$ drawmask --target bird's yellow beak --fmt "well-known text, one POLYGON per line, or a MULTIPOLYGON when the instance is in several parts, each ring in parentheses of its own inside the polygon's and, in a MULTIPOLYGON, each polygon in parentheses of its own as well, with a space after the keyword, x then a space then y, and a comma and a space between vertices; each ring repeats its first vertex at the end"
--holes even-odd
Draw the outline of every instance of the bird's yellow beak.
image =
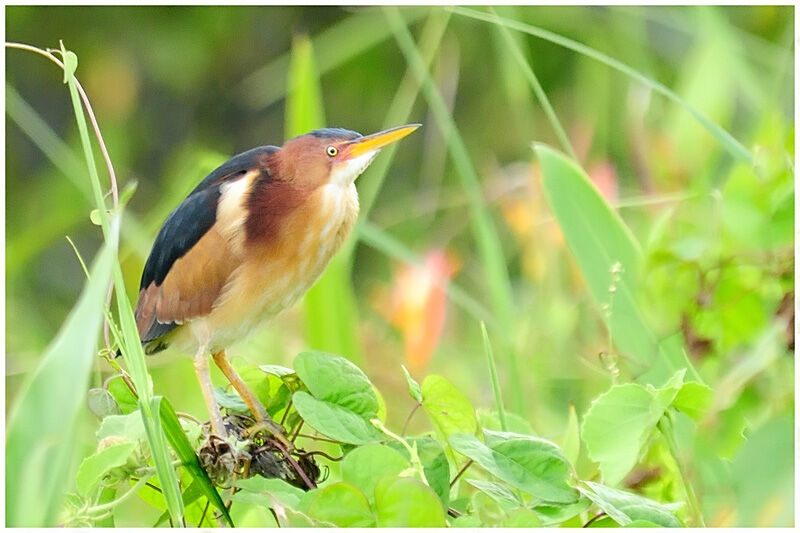
POLYGON ((422 124, 411 124, 397 127, 355 139, 346 143, 347 151, 345 154, 347 159, 352 159, 377 150, 382 148, 403 138, 419 128, 422 124))

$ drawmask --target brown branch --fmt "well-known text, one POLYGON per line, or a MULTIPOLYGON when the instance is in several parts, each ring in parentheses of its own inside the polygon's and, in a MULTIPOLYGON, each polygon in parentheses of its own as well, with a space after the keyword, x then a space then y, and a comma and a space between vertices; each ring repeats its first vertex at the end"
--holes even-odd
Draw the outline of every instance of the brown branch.
POLYGON ((286 459, 292 466, 307 486, 311 489, 316 488, 316 484, 310 479, 300 466, 277 439, 273 440, 273 444, 278 447, 286 459))
POLYGON ((401 432, 401 436, 405 436, 406 431, 411 419, 415 413, 422 404, 421 402, 417 402, 409 414, 404 424, 403 428, 401 432))
POLYGON ((450 487, 452 488, 457 481, 466 470, 473 464, 473 460, 471 458, 460 470, 453 479, 450 483, 450 487))
POLYGON ((288 404, 281 419, 280 424, 282 427, 286 421, 287 418, 291 407, 292 407, 292 403, 291 398, 288 404))
POLYGON ((300 453, 299 451, 298 454, 304 457, 316 455, 320 455, 332 461, 336 462, 340 461, 344 459, 344 455, 341 457, 335 458, 322 451, 315 450, 313 451, 300 453))
POLYGON ((592 523, 605 516, 607 516, 605 512, 602 511, 596 515, 588 521, 586 521, 588 522, 581 527, 583 528, 588 528, 592 523))
POLYGON ((338 441, 331 439, 323 437, 315 436, 307 434, 299 434, 299 431, 296 437, 298 437, 307 438, 313 440, 333 443, 338 444, 342 444, 338 441))
POLYGON ((207 500, 207 502, 205 506, 199 522, 197 528, 201 528, 206 516, 208 510, 210 505, 210 500, 207 500))

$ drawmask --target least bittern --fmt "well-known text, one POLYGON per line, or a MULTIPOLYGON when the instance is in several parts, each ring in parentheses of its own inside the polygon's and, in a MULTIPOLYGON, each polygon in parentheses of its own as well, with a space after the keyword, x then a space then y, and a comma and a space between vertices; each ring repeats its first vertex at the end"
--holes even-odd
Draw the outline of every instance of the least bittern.
POLYGON ((141 341, 149 355, 173 345, 179 350, 195 352, 194 365, 209 412, 212 432, 224 438, 227 434, 210 379, 208 357, 209 353, 258 421, 277 436, 282 431, 226 359, 225 349, 235 341, 243 339, 260 324, 292 305, 314 284, 354 226, 360 206, 354 182, 383 147, 404 137, 420 126, 415 124, 398 127, 367 136, 343 129, 333 128, 317 130, 287 141, 281 148, 274 146, 257 147, 237 155, 225 162, 199 183, 165 221, 158 234, 144 268, 135 315, 141 341))

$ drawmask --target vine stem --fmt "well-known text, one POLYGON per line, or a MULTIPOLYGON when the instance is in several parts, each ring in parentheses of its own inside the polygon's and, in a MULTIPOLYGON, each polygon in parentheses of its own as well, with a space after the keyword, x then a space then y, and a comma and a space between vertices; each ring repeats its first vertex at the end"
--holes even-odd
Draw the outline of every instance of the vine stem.
MULTIPOLYGON (((113 207, 117 209, 119 201, 118 187, 115 172, 94 112, 85 90, 75 76, 72 76, 96 137, 109 175, 113 207)), ((34 46, 15 42, 6 42, 5 47, 33 52, 47 58, 63 70, 65 65, 53 54, 51 50, 44 50, 34 46)), ((107 317, 104 322, 103 331, 104 341, 107 349, 111 350, 109 330, 109 321, 107 317)), ((106 309, 110 308, 114 285, 112 280, 109 284, 106 301, 106 309)))
POLYGON ((417 402, 409 414, 404 424, 401 434, 404 437, 407 430, 409 424, 413 416, 422 404, 421 402, 417 402))
POLYGON ((391 438, 399 442, 405 447, 409 454, 412 467, 419 475, 422 482, 426 485, 430 486, 424 472, 424 468, 418 454, 416 443, 412 446, 402 437, 390 431, 378 418, 370 420, 372 425, 391 438))
POLYGON ((115 507, 124 501, 144 487, 152 476, 145 477, 144 476, 139 479, 135 485, 134 485, 120 497, 110 502, 92 507, 88 508, 86 512, 93 516, 111 509, 115 507))
POLYGON ((473 459, 470 459, 459 471, 455 476, 451 482, 450 480, 449 486, 452 488, 457 481, 464 473, 473 463, 473 459))
POLYGON ((670 414, 668 413, 658 422, 658 427, 666 442, 669 450, 678 469, 685 492, 687 497, 687 501, 692 512, 696 527, 705 527, 701 509, 696 495, 688 477, 686 466, 681 459, 679 454, 677 445, 674 436, 670 414))

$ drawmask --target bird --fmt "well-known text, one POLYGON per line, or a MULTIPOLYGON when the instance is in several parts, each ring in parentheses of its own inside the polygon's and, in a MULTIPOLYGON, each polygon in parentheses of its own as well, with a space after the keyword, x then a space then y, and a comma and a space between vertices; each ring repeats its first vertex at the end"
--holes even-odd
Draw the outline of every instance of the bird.
POLYGON ((245 338, 266 321, 293 305, 315 282, 353 229, 360 208, 355 182, 382 149, 414 132, 421 124, 408 124, 365 136, 343 128, 318 129, 286 141, 281 147, 270 145, 256 147, 234 156, 206 176, 164 220, 143 268, 135 314, 138 333, 146 354, 152 355, 169 347, 194 354, 194 367, 209 414, 211 433, 226 439, 227 434, 210 376, 209 355, 241 397, 257 422, 279 439, 285 430, 272 419, 229 362, 225 350, 234 342, 245 338))

